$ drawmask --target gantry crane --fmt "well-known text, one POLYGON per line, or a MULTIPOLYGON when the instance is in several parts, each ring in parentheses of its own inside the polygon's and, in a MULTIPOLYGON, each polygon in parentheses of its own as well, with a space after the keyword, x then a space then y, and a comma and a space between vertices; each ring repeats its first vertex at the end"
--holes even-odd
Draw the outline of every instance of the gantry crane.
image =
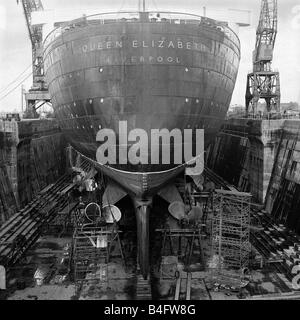
POLYGON ((43 60, 43 25, 32 25, 32 12, 37 11, 43 10, 43 6, 41 0, 17 0, 17 3, 21 2, 23 9, 26 21, 28 31, 32 47, 33 78, 33 84, 30 90, 25 94, 26 106, 26 113, 28 117, 38 117, 36 110, 40 107, 46 102, 50 102, 50 98, 47 86, 45 82, 43 60))
POLYGON ((264 99, 266 103, 266 115, 268 116, 272 113, 280 114, 280 86, 279 71, 272 71, 271 65, 273 58, 273 54, 277 31, 278 20, 277 9, 277 0, 262 0, 260 16, 259 22, 256 33, 256 40, 255 49, 253 53, 253 71, 249 73, 247 77, 246 98, 246 113, 247 117, 253 116, 257 116, 258 112, 257 107, 260 99, 264 99))

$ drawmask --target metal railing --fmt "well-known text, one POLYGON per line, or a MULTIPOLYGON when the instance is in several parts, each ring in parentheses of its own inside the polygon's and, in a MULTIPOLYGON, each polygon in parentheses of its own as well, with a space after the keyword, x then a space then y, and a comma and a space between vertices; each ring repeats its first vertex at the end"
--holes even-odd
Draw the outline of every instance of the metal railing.
MULTIPOLYGON (((110 12, 106 13, 102 13, 86 16, 67 22, 63 25, 56 28, 47 35, 44 41, 44 48, 45 48, 58 37, 63 35, 64 33, 76 28, 90 25, 101 24, 108 24, 124 22, 129 23, 144 22, 145 20, 140 16, 144 13, 136 12, 110 12)), ((225 34, 225 36, 235 43, 240 43, 238 36, 231 28, 227 26, 225 22, 218 21, 197 15, 178 12, 164 12, 152 11, 147 13, 149 23, 159 23, 182 24, 190 24, 214 28, 225 34)))

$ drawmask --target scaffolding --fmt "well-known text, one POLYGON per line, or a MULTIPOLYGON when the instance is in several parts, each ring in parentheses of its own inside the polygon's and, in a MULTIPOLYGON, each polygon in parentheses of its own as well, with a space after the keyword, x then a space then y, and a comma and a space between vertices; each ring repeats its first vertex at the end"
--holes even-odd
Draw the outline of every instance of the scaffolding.
POLYGON ((162 261, 160 271, 160 275, 162 279, 174 278, 178 263, 180 262, 184 264, 184 267, 189 267, 192 261, 192 258, 196 258, 196 262, 201 262, 204 269, 205 264, 204 261, 204 253, 202 245, 202 237, 200 228, 194 227, 195 228, 183 229, 157 229, 156 232, 161 232, 163 236, 162 247, 162 261), (169 245, 169 249, 168 251, 167 245, 169 245))
POLYGON ((120 232, 115 225, 111 226, 95 227, 97 226, 83 228, 79 226, 76 227, 73 237, 73 250, 74 272, 74 278, 76 294, 77 294, 82 290, 84 285, 94 284, 107 285, 109 278, 109 272, 108 265, 112 256, 112 252, 118 250, 122 260, 125 269, 125 258, 123 254, 122 246, 119 234, 120 232))
POLYGON ((78 202, 72 202, 68 201, 67 205, 65 207, 58 211, 56 216, 48 226, 48 228, 50 228, 58 232, 58 237, 60 237, 64 234, 72 234, 76 225, 76 221, 75 212, 77 212, 77 210, 78 202))
POLYGON ((226 278, 239 281, 243 279, 244 272, 247 270, 249 262, 250 242, 250 211, 251 195, 248 193, 244 193, 232 191, 216 190, 213 201, 214 203, 214 215, 212 219, 211 230, 211 250, 211 263, 210 268, 212 272, 212 276, 217 278, 218 280, 226 278))

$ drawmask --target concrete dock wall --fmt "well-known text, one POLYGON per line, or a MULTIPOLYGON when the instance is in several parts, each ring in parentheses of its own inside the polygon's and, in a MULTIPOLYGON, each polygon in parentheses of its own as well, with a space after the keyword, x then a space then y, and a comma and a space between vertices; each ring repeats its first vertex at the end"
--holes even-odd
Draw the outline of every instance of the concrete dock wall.
POLYGON ((20 205, 23 206, 33 199, 33 198, 37 193, 48 185, 56 181, 65 170, 65 141, 61 133, 55 120, 36 120, 32 121, 19 122, 19 131, 20 141, 17 147, 17 162, 18 184, 18 197, 20 205))
POLYGON ((25 139, 20 142, 18 146, 18 194, 20 205, 23 206, 30 202, 37 193, 48 185, 56 181, 64 172, 65 167, 64 144, 64 140, 61 133, 58 133, 33 139, 25 139))
MULTIPOLYGON (((13 214, 17 208, 17 203, 13 190, 12 184, 9 176, 9 172, 8 172, 4 153, 2 148, 1 150, 1 141, 0 143, 0 226, 13 214)), ((2 140, 1 133, 0 134, 0 141, 2 140)))
POLYGON ((17 207, 22 207, 32 200, 37 193, 48 185, 56 181, 65 170, 65 141, 55 120, 27 120, 22 122, 10 121, 0 121, 0 176, 1 180, 0 189, 0 225, 14 213, 17 207))
POLYGON ((300 120, 296 119, 288 120, 262 120, 240 119, 231 119, 224 122, 223 130, 217 137, 214 143, 210 148, 208 155, 207 162, 208 166, 230 183, 237 187, 238 190, 252 193, 254 201, 265 205, 266 211, 273 215, 276 220, 293 230, 300 233, 300 120))
POLYGON ((18 127, 16 122, 0 121, 0 225, 2 224, 14 213, 18 206, 17 195, 17 181, 16 164, 17 154, 15 146, 17 145, 18 141, 18 127))
POLYGON ((208 166, 225 179, 242 191, 251 192, 255 200, 260 203, 264 202, 268 185, 270 180, 277 149, 279 143, 284 122, 283 120, 271 120, 231 119, 224 122, 223 130, 218 136, 210 150, 208 158, 208 166))
POLYGON ((265 203, 266 210, 277 220, 286 226, 290 229, 300 233, 300 134, 300 120, 286 120, 283 127, 283 130, 273 169, 272 174, 268 188, 265 203))

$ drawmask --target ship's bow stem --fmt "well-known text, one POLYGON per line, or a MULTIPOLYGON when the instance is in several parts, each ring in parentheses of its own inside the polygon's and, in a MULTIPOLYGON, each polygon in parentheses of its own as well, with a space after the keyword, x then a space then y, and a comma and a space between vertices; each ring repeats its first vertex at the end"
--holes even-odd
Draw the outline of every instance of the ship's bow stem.
POLYGON ((136 217, 137 225, 137 235, 138 257, 138 263, 142 274, 145 280, 147 279, 149 272, 149 220, 150 212, 152 204, 152 198, 144 199, 139 199, 135 198, 134 201, 136 217))

